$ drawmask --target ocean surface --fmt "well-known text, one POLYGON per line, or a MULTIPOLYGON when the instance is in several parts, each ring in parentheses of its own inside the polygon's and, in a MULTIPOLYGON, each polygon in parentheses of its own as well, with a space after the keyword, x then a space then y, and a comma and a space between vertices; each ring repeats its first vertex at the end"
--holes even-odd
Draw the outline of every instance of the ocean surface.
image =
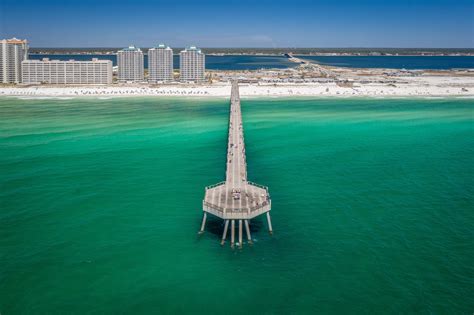
POLYGON ((300 58, 309 60, 320 64, 343 67, 356 68, 380 68, 403 69, 417 70, 430 69, 435 70, 458 69, 474 69, 474 56, 299 56, 300 58))
MULTIPOLYGON (((206 69, 215 70, 254 70, 263 69, 281 69, 298 66, 297 64, 289 61, 285 56, 262 56, 240 55, 228 55, 222 56, 206 55, 205 59, 206 65, 206 69)), ((30 54, 29 59, 38 59, 47 58, 59 60, 68 60, 72 59, 77 60, 90 60, 93 58, 108 60, 112 61, 115 67, 117 64, 117 55, 60 55, 56 54, 52 55, 38 55, 30 54)), ((173 65, 175 69, 179 69, 179 55, 174 55, 173 65)), ((145 68, 148 68, 148 59, 146 54, 144 60, 145 68)))
POLYGON ((205 234, 198 236, 204 187, 224 179, 228 108, 228 99, 146 98, 101 99, 87 98, 26 100, 0 97, 0 314, 263 314, 370 314, 471 314, 474 309, 474 101, 465 99, 242 99, 250 180, 270 187, 274 236, 269 236, 263 216, 252 221, 251 227, 254 245, 234 250, 219 245, 223 222, 211 218, 205 234))

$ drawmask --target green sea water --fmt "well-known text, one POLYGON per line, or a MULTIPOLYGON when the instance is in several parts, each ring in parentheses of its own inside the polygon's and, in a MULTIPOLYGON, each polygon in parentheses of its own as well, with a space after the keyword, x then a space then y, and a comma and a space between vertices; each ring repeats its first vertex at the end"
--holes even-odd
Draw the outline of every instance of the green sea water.
POLYGON ((0 314, 20 314, 434 314, 473 314, 474 302, 474 100, 429 99, 243 99, 242 103, 250 180, 270 187, 274 236, 269 236, 263 216, 252 221, 253 246, 244 245, 243 250, 218 245, 223 223, 217 219, 209 220, 206 234, 198 236, 204 187, 224 179, 228 108, 228 99, 102 98, 28 100, 0 98, 0 314))

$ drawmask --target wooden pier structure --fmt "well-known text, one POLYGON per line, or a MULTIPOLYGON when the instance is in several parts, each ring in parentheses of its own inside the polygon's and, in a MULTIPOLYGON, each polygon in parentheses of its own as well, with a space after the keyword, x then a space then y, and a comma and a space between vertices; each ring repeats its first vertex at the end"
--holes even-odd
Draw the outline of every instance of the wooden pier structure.
POLYGON ((234 81, 232 84, 228 133, 227 159, 226 166, 226 180, 211 186, 205 187, 205 194, 203 202, 203 216, 200 233, 204 232, 207 216, 207 214, 211 214, 224 220, 224 228, 221 242, 222 246, 225 242, 230 223, 231 245, 232 249, 235 244, 235 234, 236 222, 238 225, 238 246, 242 247, 243 239, 242 241, 243 225, 244 225, 249 245, 252 241, 250 230, 250 220, 262 214, 266 214, 268 226, 270 234, 273 234, 270 214, 271 206, 271 201, 269 192, 267 187, 250 182, 247 177, 247 163, 245 151, 244 132, 242 120, 241 108, 238 82, 234 81))

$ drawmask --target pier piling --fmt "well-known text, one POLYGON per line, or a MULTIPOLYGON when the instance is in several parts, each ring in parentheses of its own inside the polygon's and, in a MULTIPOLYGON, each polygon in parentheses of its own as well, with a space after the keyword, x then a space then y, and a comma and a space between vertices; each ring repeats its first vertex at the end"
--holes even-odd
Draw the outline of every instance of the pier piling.
POLYGON ((242 220, 239 220, 239 247, 242 248, 242 220))
POLYGON ((229 224, 229 220, 225 220, 225 222, 223 234, 221 242, 221 245, 224 245, 227 235, 228 226, 229 224))
POLYGON ((266 213, 267 218, 269 233, 272 234, 273 234, 273 232, 271 220, 269 212, 266 213))
POLYGON ((245 224, 246 232, 249 245, 250 244, 252 244, 252 241, 250 231, 249 224, 248 220, 245 220, 245 224))
POLYGON ((235 220, 231 220, 231 246, 233 249, 235 242, 235 220))
POLYGON ((200 234, 204 233, 205 225, 207 217, 207 214, 208 213, 204 212, 202 221, 201 228, 199 232, 199 234, 200 234))

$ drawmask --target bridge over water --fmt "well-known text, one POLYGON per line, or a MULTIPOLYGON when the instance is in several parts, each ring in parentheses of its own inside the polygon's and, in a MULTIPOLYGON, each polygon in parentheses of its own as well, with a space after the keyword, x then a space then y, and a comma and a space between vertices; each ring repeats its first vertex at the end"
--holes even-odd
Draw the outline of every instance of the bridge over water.
POLYGON ((211 214, 224 220, 224 227, 221 244, 225 244, 230 223, 231 247, 234 247, 235 241, 235 234, 236 222, 238 225, 238 245, 242 248, 242 242, 243 224, 245 226, 248 242, 252 243, 249 225, 251 219, 263 214, 266 214, 269 230, 272 234, 272 228, 270 215, 271 205, 270 195, 267 187, 250 182, 247 176, 247 163, 245 151, 245 144, 238 84, 235 80, 232 84, 228 138, 226 170, 226 180, 211 186, 206 187, 203 203, 203 218, 200 233, 204 232, 207 216, 207 214, 211 214))

